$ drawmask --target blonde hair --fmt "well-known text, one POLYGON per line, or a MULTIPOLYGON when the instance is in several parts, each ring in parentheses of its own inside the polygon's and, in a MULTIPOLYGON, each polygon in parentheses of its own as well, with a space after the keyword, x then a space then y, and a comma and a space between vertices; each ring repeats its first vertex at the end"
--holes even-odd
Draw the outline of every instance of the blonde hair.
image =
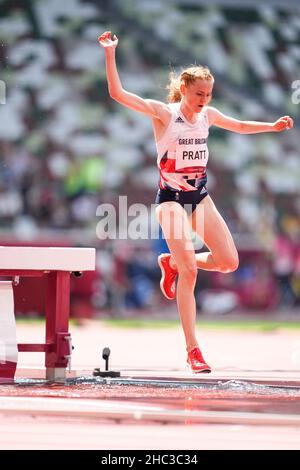
POLYGON ((181 101, 181 95, 180 86, 183 82, 186 87, 187 87, 198 79, 203 80, 210 81, 214 82, 214 78, 210 71, 207 67, 199 66, 192 66, 185 69, 178 75, 177 75, 172 71, 169 76, 169 84, 166 86, 169 91, 167 98, 168 103, 175 103, 181 101))

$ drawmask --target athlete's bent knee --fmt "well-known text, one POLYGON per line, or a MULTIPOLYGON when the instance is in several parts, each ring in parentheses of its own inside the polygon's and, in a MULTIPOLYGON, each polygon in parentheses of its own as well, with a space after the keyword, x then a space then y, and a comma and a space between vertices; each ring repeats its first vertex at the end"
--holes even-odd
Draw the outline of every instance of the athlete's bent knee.
POLYGON ((239 261, 238 257, 235 257, 228 260, 221 263, 220 262, 219 270, 220 272, 225 273, 229 273, 233 272, 237 270, 239 266, 239 261))

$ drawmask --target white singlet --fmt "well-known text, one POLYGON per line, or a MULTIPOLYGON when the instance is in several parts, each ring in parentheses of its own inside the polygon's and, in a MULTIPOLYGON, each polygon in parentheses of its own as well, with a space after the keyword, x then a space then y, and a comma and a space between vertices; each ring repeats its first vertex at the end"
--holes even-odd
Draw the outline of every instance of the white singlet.
POLYGON ((197 190, 205 185, 207 181, 206 171, 206 167, 209 155, 207 144, 207 140, 209 133, 209 126, 206 107, 203 108, 199 114, 195 123, 188 122, 180 110, 180 103, 173 103, 168 105, 172 113, 171 120, 164 134, 160 140, 156 142, 157 151, 158 155, 157 162, 160 172, 160 181, 159 185, 161 189, 168 189, 176 191, 192 191, 197 190))

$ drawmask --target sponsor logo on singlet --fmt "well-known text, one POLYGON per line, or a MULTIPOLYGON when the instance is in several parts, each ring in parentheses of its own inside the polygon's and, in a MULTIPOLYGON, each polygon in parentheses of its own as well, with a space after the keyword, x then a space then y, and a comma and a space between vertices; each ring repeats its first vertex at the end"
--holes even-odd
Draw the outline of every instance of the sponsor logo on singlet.
POLYGON ((179 116, 175 121, 175 123, 184 123, 184 120, 179 116))

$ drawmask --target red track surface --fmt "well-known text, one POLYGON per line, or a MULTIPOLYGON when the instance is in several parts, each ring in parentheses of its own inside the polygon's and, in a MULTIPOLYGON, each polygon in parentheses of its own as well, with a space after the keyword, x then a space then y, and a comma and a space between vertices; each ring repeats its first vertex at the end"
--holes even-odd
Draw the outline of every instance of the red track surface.
MULTIPOLYGON (((127 383, 93 381, 77 383, 72 385, 19 382, 15 385, 4 385, 0 387, 0 425, 0 449, 76 449, 265 449, 300 449, 300 376, 297 352, 298 336, 294 332, 250 333, 206 330, 202 332, 205 355, 213 368, 212 374, 204 377, 187 375, 184 371, 185 354, 183 348, 180 328, 156 330, 120 330, 95 322, 90 322, 83 327, 70 329, 76 346, 73 363, 76 370, 87 369, 90 373, 95 366, 100 367, 99 353, 102 347, 109 346, 112 351, 112 368, 123 371, 121 379, 127 377, 127 383), (148 382, 136 384, 133 379, 147 378, 148 382)), ((42 363, 41 354, 23 353, 20 357, 19 377, 41 376, 42 371, 36 367, 42 363)), ((42 327, 18 326, 18 336, 22 335, 22 341, 38 341, 42 333, 42 327)))

